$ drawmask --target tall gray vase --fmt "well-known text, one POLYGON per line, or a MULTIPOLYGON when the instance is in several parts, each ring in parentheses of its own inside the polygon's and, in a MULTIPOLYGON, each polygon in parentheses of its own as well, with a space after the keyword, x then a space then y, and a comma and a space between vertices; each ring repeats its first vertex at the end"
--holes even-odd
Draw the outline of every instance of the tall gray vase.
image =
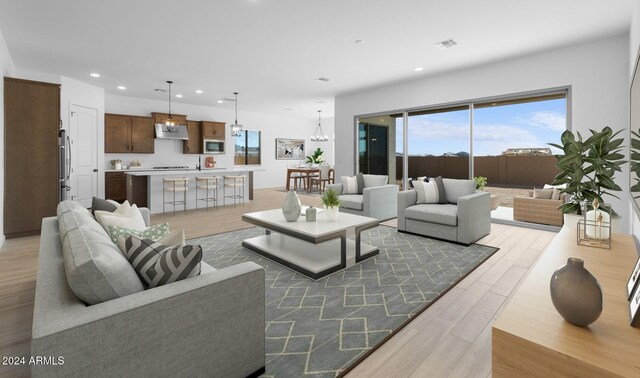
POLYGON ((601 314, 603 307, 603 294, 598 281, 589 271, 584 268, 584 260, 571 257, 568 260, 566 265, 555 271, 551 278, 550 285, 551 298, 554 306, 566 321, 578 326, 586 326, 596 321, 601 314))
POLYGON ((299 199, 295 191, 290 190, 286 196, 284 202, 282 206, 282 210, 285 220, 289 222, 293 222, 297 221, 301 214, 301 204, 299 199))

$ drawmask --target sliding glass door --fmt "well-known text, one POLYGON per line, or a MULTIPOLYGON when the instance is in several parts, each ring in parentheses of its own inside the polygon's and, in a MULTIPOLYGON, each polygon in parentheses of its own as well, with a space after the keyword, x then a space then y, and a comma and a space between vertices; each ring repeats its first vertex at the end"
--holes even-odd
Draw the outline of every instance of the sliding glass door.
POLYGON ((408 177, 414 178, 422 176, 434 177, 441 176, 451 178, 469 178, 469 160, 470 134, 469 105, 409 112, 407 132, 408 142, 408 177))

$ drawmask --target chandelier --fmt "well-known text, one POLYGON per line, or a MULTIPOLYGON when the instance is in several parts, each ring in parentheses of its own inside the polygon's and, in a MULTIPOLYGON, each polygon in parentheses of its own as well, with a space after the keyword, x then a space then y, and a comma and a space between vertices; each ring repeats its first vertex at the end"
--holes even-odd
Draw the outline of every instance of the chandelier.
POLYGON ((329 138, 323 131, 321 124, 321 110, 318 110, 318 125, 314 133, 311 137, 311 141, 324 142, 329 140, 329 138))
POLYGON ((234 92, 235 98, 235 120, 234 124, 231 125, 231 135, 237 137, 238 137, 242 136, 243 126, 239 124, 238 125, 237 116, 237 106, 238 102, 237 98, 238 92, 234 92))

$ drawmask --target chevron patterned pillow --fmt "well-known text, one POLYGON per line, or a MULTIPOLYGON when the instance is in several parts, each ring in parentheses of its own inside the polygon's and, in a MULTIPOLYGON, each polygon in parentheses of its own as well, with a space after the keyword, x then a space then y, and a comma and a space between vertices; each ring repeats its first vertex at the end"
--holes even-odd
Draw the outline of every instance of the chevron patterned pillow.
POLYGON ((202 248, 197 245, 173 246, 166 246, 148 239, 141 239, 134 236, 130 236, 125 240, 126 253, 126 257, 140 278, 145 288, 151 288, 160 286, 195 276, 200 275, 201 270, 202 248))

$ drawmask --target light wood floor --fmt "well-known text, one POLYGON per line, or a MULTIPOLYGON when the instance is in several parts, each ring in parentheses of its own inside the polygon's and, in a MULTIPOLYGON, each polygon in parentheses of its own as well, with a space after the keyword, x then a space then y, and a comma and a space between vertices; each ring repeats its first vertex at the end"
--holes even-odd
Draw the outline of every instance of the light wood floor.
MULTIPOLYGON (((491 233, 478 243, 499 247, 499 251, 351 372, 348 377, 372 376, 381 377, 434 376, 485 377, 490 375, 491 360, 490 349, 490 328, 513 292, 541 252, 556 234, 550 232, 493 224, 491 233)), ((39 236, 7 240, 0 250, 0 356, 30 356, 30 340, 39 244, 39 236)), ((253 202, 243 205, 190 212, 152 216, 152 223, 170 222, 172 229, 184 228, 188 239, 252 226, 240 220, 242 213, 280 207, 286 193, 270 189, 258 189, 253 202)), ((30 372, 29 368, 0 366, 0 377, 27 377, 30 372)), ((320 206, 319 197, 301 195, 303 205, 320 206)))

